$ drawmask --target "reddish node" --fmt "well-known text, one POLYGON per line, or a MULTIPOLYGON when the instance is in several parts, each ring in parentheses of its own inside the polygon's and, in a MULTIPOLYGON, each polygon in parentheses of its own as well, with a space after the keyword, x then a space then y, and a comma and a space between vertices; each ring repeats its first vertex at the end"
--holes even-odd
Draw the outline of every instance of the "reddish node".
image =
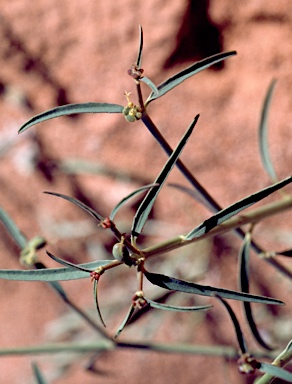
POLYGON ((95 280, 98 281, 100 277, 100 274, 98 272, 94 271, 93 271, 90 273, 91 279, 92 277, 91 281, 95 280))
POLYGON ((102 221, 101 220, 100 224, 102 227, 102 228, 106 229, 111 228, 112 224, 110 219, 108 217, 106 218, 102 221))
POLYGON ((260 368, 260 363, 255 359, 247 353, 246 353, 240 357, 237 363, 238 363, 238 369, 240 373, 245 374, 254 374, 256 370, 260 368))
POLYGON ((127 71, 128 75, 130 75, 132 77, 137 80, 141 78, 144 71, 142 68, 138 68, 136 64, 133 64, 129 70, 127 71))
POLYGON ((142 295, 144 293, 140 292, 142 293, 138 292, 140 293, 135 293, 135 294, 132 298, 132 304, 134 308, 136 308, 141 309, 147 305, 147 302, 142 295))

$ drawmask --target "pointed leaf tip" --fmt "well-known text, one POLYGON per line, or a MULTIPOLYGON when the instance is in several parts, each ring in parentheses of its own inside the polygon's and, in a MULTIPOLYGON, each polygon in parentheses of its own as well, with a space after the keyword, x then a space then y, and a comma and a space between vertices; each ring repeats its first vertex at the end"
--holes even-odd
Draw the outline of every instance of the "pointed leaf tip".
POLYGON ((133 221, 132 230, 132 235, 136 237, 140 235, 147 220, 154 203, 170 172, 174 166, 182 151, 192 133, 195 126, 199 118, 199 115, 197 115, 192 122, 172 153, 156 179, 154 183, 160 185, 157 187, 152 187, 149 191, 139 207, 136 213, 133 221))
POLYGON ((243 199, 218 212, 202 223, 186 235, 186 240, 191 240, 199 237, 209 232, 214 228, 239 213, 243 210, 249 207, 262 200, 268 196, 276 191, 281 189, 292 182, 292 177, 290 176, 274 184, 255 193, 250 195, 243 199))
POLYGON ((72 114, 93 113, 122 113, 124 108, 123 106, 116 104, 102 103, 88 102, 90 103, 71 104, 60 106, 46 111, 34 116, 25 123, 21 127, 18 132, 19 134, 23 132, 32 126, 45 121, 55 118, 63 116, 67 116, 72 114))
POLYGON ((169 311, 180 312, 200 311, 205 310, 212 308, 212 305, 196 306, 177 306, 165 304, 162 304, 158 302, 145 298, 146 301, 148 305, 153 308, 158 309, 169 311))
MULTIPOLYGON (((249 260, 250 250, 252 235, 251 237, 251 232, 247 232, 244 239, 242 246, 239 252, 240 272, 240 291, 245 293, 249 293, 249 266, 248 268, 249 260)), ((244 310, 247 321, 252 334, 259 345, 265 349, 269 350, 273 350, 274 348, 268 345, 261 336, 253 316, 251 305, 249 302, 243 302, 244 310)))
POLYGON ((204 296, 210 296, 212 297, 217 294, 222 298, 265 304, 280 305, 284 304, 282 301, 272 298, 239 292, 231 290, 209 286, 201 285, 186 281, 177 279, 166 275, 151 273, 145 270, 144 273, 145 277, 153 284, 165 289, 204 296))
POLYGON ((59 197, 68 201, 79 207, 84 210, 92 216, 99 222, 104 220, 104 217, 103 217, 94 210, 79 200, 69 196, 62 194, 54 192, 44 191, 45 194, 47 194, 59 197))
POLYGON ((98 280, 96 279, 94 279, 93 291, 95 303, 97 312, 100 320, 103 326, 106 327, 106 325, 103 319, 99 305, 98 296, 98 280))
POLYGON ((152 101, 162 96, 180 84, 187 79, 203 70, 208 68, 213 65, 222 61, 236 54, 236 51, 232 51, 228 52, 225 52, 213 55, 197 62, 188 67, 169 78, 162 83, 157 87, 159 94, 152 92, 149 96, 145 104, 146 105, 152 101))
POLYGON ((267 91, 262 108, 261 116, 260 120, 259 129, 259 140, 260 154, 263 166, 269 176, 274 182, 278 180, 271 158, 269 150, 268 139, 268 117, 270 109, 272 97, 276 83, 276 79, 273 79, 267 91))

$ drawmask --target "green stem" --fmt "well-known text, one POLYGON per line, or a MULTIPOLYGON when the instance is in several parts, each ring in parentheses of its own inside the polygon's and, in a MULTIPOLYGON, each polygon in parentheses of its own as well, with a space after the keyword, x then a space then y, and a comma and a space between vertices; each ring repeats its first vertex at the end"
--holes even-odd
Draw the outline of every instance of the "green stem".
POLYGON ((10 217, 9 216, 1 207, 0 209, 0 219, 3 223, 3 224, 20 249, 23 249, 26 245, 27 244, 27 240, 10 217))
MULTIPOLYGON (((203 187, 196 179, 188 169, 182 162, 180 159, 177 159, 176 165, 182 173, 191 184, 199 193, 206 203, 211 209, 212 211, 217 212, 221 210, 221 207, 203 187)), ((169 156, 172 154, 173 150, 165 139, 162 135, 149 116, 146 110, 145 110, 142 117, 142 120, 150 132, 158 142, 167 154, 169 156)), ((261 253, 264 251, 252 240, 251 245, 256 253, 261 253)), ((246 237, 244 231, 240 228, 236 228, 235 231, 242 238, 246 237)))
MULTIPOLYGON (((218 357, 232 358, 237 359, 238 357, 238 351, 232 347, 224 346, 213 346, 184 344, 173 344, 154 342, 130 342, 132 341, 115 342, 112 340, 103 340, 92 343, 83 344, 77 343, 59 343, 36 346, 19 347, 0 349, 0 356, 30 355, 51 354, 64 352, 77 353, 84 353, 110 351, 118 348, 127 349, 138 349, 146 351, 153 351, 162 353, 189 354, 202 355, 218 357)), ((257 358, 274 358, 275 354, 274 352, 254 352, 251 354, 257 358)))
MULTIPOLYGON (((273 215, 278 214, 288 209, 292 208, 292 195, 282 200, 268 204, 232 218, 214 228, 209 232, 198 238, 195 238, 190 241, 186 241, 184 236, 179 236, 142 250, 143 253, 146 259, 177 249, 181 247, 216 235, 220 235, 229 231, 250 223, 254 224, 264 219, 273 215)), ((264 260, 277 268, 281 272, 290 278, 292 278, 292 272, 288 270, 274 258, 265 258, 264 260)), ((261 253, 264 253, 263 249, 261 253)))
MULTIPOLYGON (((280 353, 272 363, 272 365, 282 368, 291 361, 292 361, 292 339, 288 344, 284 351, 280 353)), ((266 373, 260 378, 256 381, 256 384, 268 384, 272 382, 275 378, 275 377, 271 375, 266 373)))

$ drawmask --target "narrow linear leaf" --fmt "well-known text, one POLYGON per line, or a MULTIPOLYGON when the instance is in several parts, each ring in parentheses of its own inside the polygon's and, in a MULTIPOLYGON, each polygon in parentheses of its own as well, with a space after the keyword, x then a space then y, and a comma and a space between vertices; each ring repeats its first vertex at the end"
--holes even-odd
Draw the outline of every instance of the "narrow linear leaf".
MULTIPOLYGON (((68 302, 68 297, 66 293, 58 281, 51 281, 47 282, 56 293, 66 302, 68 302)), ((43 269, 41 270, 47 269, 45 265, 44 264, 40 262, 36 262, 33 266, 37 269, 43 269)))
POLYGON ((12 280, 25 281, 42 281, 46 282, 59 281, 75 280, 76 279, 88 278, 89 276, 87 269, 94 270, 99 267, 104 266, 110 264, 113 260, 105 260, 101 261, 96 261, 88 263, 77 265, 82 269, 78 270, 71 266, 67 268, 49 268, 37 270, 0 270, 0 279, 12 280))
POLYGON ((182 71, 179 72, 162 83, 157 87, 158 91, 158 95, 152 92, 145 103, 148 104, 152 101, 162 96, 181 83, 190 77, 209 67, 226 59, 236 54, 235 50, 230 52, 220 53, 209 57, 195 63, 190 66, 182 71))
POLYGON ((100 222, 105 219, 95 211, 79 200, 69 196, 62 194, 53 192, 45 191, 44 193, 62 198, 68 201, 81 208, 91 215, 92 216, 98 221, 100 222))
POLYGON ((144 82, 145 84, 149 86, 149 88, 153 91, 154 95, 157 95, 158 97, 159 92, 157 87, 156 86, 148 77, 144 76, 141 79, 140 77, 140 81, 144 82))
POLYGON ((271 364, 270 364, 262 362, 261 361, 259 371, 263 372, 286 381, 292 383, 292 373, 286 370, 271 364))
POLYGON ((133 197, 142 192, 150 188, 158 187, 160 185, 156 183, 155 184, 151 184, 143 186, 137 189, 121 200, 114 208, 111 212, 109 216, 109 218, 112 222, 113 221, 115 216, 121 207, 133 197))
POLYGON ((160 185, 157 187, 152 187, 147 194, 138 209, 134 217, 132 228, 132 235, 138 238, 148 218, 150 212, 159 192, 164 184, 167 177, 174 166, 180 154, 192 132, 198 120, 199 115, 197 115, 185 133, 175 149, 164 166, 157 178, 156 177, 155 183, 160 185))
MULTIPOLYGON (((240 284, 240 290, 245 293, 249 293, 249 274, 248 269, 250 251, 251 243, 251 233, 247 232, 242 246, 239 253, 240 272, 240 276, 239 280, 240 284)), ((244 309, 245 315, 251 331, 255 339, 259 344, 259 345, 268 350, 273 350, 273 348, 266 343, 262 338, 260 334, 254 319, 250 302, 243 302, 244 309)))
POLYGON ((240 277, 239 281, 240 283, 240 290, 243 292, 249 292, 249 277, 248 268, 250 251, 251 237, 251 233, 247 232, 244 239, 242 246, 239 252, 240 271, 240 277))
POLYGON ((278 255, 289 257, 292 257, 292 250, 284 250, 286 251, 276 252, 277 256, 278 255))
POLYGON ((261 160, 265 170, 269 176, 273 181, 277 181, 277 177, 271 158, 269 150, 268 139, 268 117, 273 93, 275 88, 276 80, 273 80, 269 86, 267 93, 265 97, 261 113, 259 128, 259 143, 261 160))
POLYGON ((36 363, 34 362, 33 361, 32 366, 33 371, 37 384, 47 384, 47 382, 42 374, 41 370, 40 369, 36 363))
POLYGON ((139 25, 139 47, 137 57, 136 63, 138 68, 141 68, 142 62, 143 43, 143 29, 141 25, 139 25))
POLYGON ((175 278, 160 274, 151 273, 145 270, 144 273, 145 277, 153 284, 161 287, 166 289, 205 296, 210 296, 212 297, 216 294, 223 298, 244 301, 267 304, 280 305, 285 304, 281 301, 273 298, 243 293, 238 292, 210 286, 206 286, 193 283, 181 280, 175 278))
POLYGON ((209 231, 225 221, 234 216, 243 210, 247 208, 260 201, 274 192, 284 187, 292 182, 292 177, 290 176, 281 181, 259 191, 243 199, 220 211, 205 221, 195 228, 188 234, 186 236, 186 240, 191 240, 199 237, 209 232, 209 231))
POLYGON ((116 339, 121 333, 125 327, 129 322, 135 310, 135 308, 132 304, 126 316, 121 324, 118 329, 114 337, 116 339))
POLYGON ((165 310, 169 311, 182 312, 198 311, 205 310, 212 308, 212 305, 198 306, 176 306, 164 304, 159 303, 146 298, 145 297, 146 302, 153 308, 165 310))
MULTIPOLYGON (((132 324, 148 313, 154 309, 148 304, 145 305, 137 310, 133 315, 128 323, 128 324, 132 324)), ((175 293, 174 291, 166 291, 168 292, 164 292, 163 295, 159 296, 160 297, 155 298, 155 302, 161 303, 165 303, 167 299, 175 293)))
POLYGON ((98 299, 98 280, 94 279, 93 290, 94 298, 98 315, 103 326, 106 327, 106 325, 103 319, 100 309, 98 299))
POLYGON ((240 350, 242 354, 244 354, 248 352, 247 347, 247 345, 242 332, 240 325, 236 316, 230 305, 223 299, 218 295, 214 296, 221 301, 221 302, 225 307, 228 312, 233 324, 235 331, 240 350))
POLYGON ((124 107, 120 105, 116 104, 102 103, 88 102, 90 103, 70 104, 56 107, 34 116, 25 123, 21 127, 18 132, 19 133, 23 132, 32 126, 50 119, 73 114, 90 113, 122 113, 124 107))
POLYGON ((79 265, 66 261, 55 256, 48 251, 46 251, 47 255, 52 259, 62 265, 64 265, 70 268, 72 268, 89 273, 93 272, 91 270, 87 268, 81 267, 79 265))

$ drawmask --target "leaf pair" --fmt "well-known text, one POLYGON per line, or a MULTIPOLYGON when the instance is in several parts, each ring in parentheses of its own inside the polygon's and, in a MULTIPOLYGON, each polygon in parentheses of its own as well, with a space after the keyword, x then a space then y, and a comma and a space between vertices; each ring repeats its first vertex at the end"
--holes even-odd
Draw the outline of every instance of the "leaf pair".
MULTIPOLYGON (((154 183, 147 185, 143 186, 135 190, 128 195, 119 202, 112 210, 108 218, 111 223, 120 209, 132 198, 150 188, 153 192, 159 187, 159 183, 154 183)), ((62 194, 54 192, 46 192, 44 193, 51 195, 59 197, 68 201, 79 207, 88 213, 100 223, 102 223, 107 219, 101 215, 93 209, 89 207, 85 204, 79 200, 69 196, 62 194)), ((113 230, 115 236, 119 239, 120 241, 121 237, 118 233, 115 226, 109 228, 113 230)))
MULTIPOLYGON (((151 300, 147 298, 143 298, 144 302, 144 306, 139 310, 143 310, 145 308, 149 307, 162 310, 176 312, 191 312, 202 311, 210 309, 213 305, 193 306, 177 306, 159 303, 159 302, 151 300)), ((130 307, 123 321, 119 327, 116 333, 115 338, 117 338, 121 333, 126 326, 128 324, 129 324, 135 312, 136 307, 134 303, 130 306, 130 307)))

